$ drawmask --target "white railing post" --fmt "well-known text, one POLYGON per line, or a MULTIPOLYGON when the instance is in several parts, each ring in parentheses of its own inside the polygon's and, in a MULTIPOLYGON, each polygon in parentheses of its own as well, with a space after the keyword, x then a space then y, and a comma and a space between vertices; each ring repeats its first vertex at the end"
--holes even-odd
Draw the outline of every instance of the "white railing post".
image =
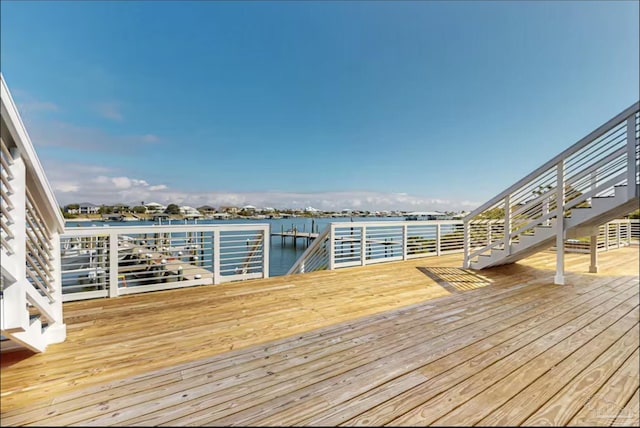
POLYGON ((564 180, 564 160, 560 160, 557 165, 556 190, 556 205, 557 203, 556 213, 556 271, 554 283, 558 285, 564 285, 564 213, 564 206, 565 202, 564 193, 564 189, 565 185, 564 180))
POLYGON ((109 233, 109 271, 108 294, 110 298, 116 297, 119 295, 118 278, 119 274, 118 251, 118 234, 114 232, 109 233))
POLYGON ((621 246, 621 226, 620 222, 617 222, 616 225, 616 236, 617 248, 619 249, 621 246))
POLYGON ((366 226, 364 225, 362 226, 361 227, 361 251, 360 255, 361 261, 361 266, 364 266, 366 263, 366 226))
POLYGON ((213 234, 213 283, 216 285, 221 283, 220 260, 220 253, 221 249, 220 240, 220 235, 221 231, 214 229, 213 234))
POLYGON ((437 224, 436 225, 436 256, 440 256, 441 252, 441 228, 439 223, 437 224))
POLYGON ((10 151, 13 162, 11 173, 14 177, 11 181, 12 193, 8 195, 13 209, 11 213, 13 222, 7 226, 14 237, 9 241, 14 253, 9 256, 3 253, 2 266, 3 271, 7 271, 12 277, 9 283, 4 284, 2 303, 2 331, 9 333, 25 332, 29 326, 29 313, 26 306, 26 288, 27 284, 26 273, 26 190, 26 168, 23 160, 18 150, 14 147, 10 151))
POLYGON ((609 223, 607 223, 604 225, 605 229, 605 244, 606 252, 607 250, 608 252, 610 243, 609 242, 609 223))
POLYGON ((505 255, 510 255, 511 227, 511 219, 510 200, 510 196, 508 193, 505 197, 504 209, 505 213, 504 214, 505 218, 504 229, 504 247, 505 255))
POLYGON ((66 327, 63 316, 63 306, 61 264, 61 250, 60 235, 57 231, 52 233, 51 243, 53 247, 52 251, 54 271, 52 273, 54 288, 51 293, 54 300, 51 304, 51 311, 54 316, 54 323, 46 328, 47 343, 62 343, 66 338, 66 327))
POLYGON ((262 266, 263 274, 263 278, 269 278, 269 273, 270 275, 269 269, 270 247, 271 240, 270 225, 269 225, 262 229, 263 237, 263 268, 262 266))
MULTIPOLYGON (((549 198, 544 198, 542 202, 542 215, 544 216, 548 214, 549 212, 549 198)), ((543 225, 548 226, 549 224, 549 219, 546 219, 543 224, 543 225)))
POLYGON ((470 236, 470 221, 465 219, 464 221, 463 244, 464 257, 463 260, 463 269, 469 269, 470 240, 469 242, 470 236))
POLYGON ((329 237, 328 235, 329 252, 328 269, 329 270, 334 270, 335 264, 335 250, 334 245, 335 245, 334 241, 335 237, 335 226, 332 222, 330 225, 329 237))
POLYGON ((627 127, 626 131, 627 143, 627 187, 629 200, 636 197, 636 177, 637 173, 636 158, 636 148, 635 125, 635 113, 627 119, 627 127))
POLYGON ((403 224, 403 235, 402 239, 403 243, 402 250, 402 258, 403 260, 407 260, 408 248, 408 226, 407 224, 403 224))
POLYGON ((57 231, 53 231, 50 243, 52 246, 52 270, 51 274, 53 279, 54 289, 50 291, 54 301, 52 311, 55 315, 56 322, 62 322, 63 318, 62 309, 62 301, 61 258, 60 235, 57 231))

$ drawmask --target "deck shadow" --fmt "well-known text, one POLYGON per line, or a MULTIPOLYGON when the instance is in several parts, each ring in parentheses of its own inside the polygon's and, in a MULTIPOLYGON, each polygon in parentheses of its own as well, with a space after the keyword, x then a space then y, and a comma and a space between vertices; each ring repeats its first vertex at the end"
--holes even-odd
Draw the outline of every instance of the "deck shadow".
POLYGON ((478 274, 472 270, 452 267, 417 267, 418 270, 433 280, 439 285, 451 293, 456 293, 476 289, 490 285, 493 281, 486 277, 478 274))

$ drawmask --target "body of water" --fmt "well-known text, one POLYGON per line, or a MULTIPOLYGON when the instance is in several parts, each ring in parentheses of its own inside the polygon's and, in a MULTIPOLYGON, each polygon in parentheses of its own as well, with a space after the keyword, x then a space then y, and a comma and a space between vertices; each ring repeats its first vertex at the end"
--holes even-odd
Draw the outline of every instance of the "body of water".
MULTIPOLYGON (((218 224, 222 225, 239 224, 269 224, 272 232, 277 232, 289 230, 295 227, 300 232, 308 232, 312 231, 321 233, 330 223, 346 222, 379 221, 405 221, 404 217, 354 217, 318 218, 297 217, 295 218, 269 219, 249 219, 215 220, 211 219, 199 220, 182 220, 162 221, 162 225, 203 224, 218 224)), ((306 250, 306 240, 299 239, 295 249, 291 238, 287 238, 282 246, 282 240, 278 235, 270 238, 270 276, 278 276, 286 274, 296 261, 306 250)), ((65 223, 67 229, 78 226, 85 227, 110 225, 119 226, 135 226, 160 224, 158 222, 146 221, 113 222, 95 221, 76 221, 70 220, 65 223)))

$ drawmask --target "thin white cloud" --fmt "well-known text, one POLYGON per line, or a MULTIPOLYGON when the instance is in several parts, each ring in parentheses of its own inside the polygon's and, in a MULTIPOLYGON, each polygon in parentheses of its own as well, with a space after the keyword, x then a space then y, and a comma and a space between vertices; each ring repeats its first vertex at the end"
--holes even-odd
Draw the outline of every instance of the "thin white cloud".
POLYGON ((131 188, 133 184, 132 180, 127 177, 114 177, 110 179, 113 185, 114 185, 116 189, 126 189, 131 188))
POLYGON ((42 100, 35 97, 27 91, 16 89, 13 93, 17 107, 21 115, 27 116, 29 117, 36 116, 40 113, 60 112, 61 110, 60 106, 54 102, 42 100))
POLYGON ((21 113, 26 113, 43 112, 56 112, 60 111, 60 107, 56 104, 51 102, 43 101, 35 101, 31 101, 23 102, 18 104, 18 108, 21 113))
POLYGON ((53 188, 54 192, 67 193, 76 193, 80 190, 80 186, 78 183, 72 182, 59 181, 53 183, 53 188))
POLYGON ((67 122, 59 121, 35 121, 29 125, 29 131, 32 141, 38 146, 44 146, 66 148, 89 151, 104 151, 113 152, 113 150, 125 149, 129 150, 134 149, 139 146, 143 146, 160 141, 159 137, 153 134, 133 135, 118 135, 99 128, 77 126, 67 122))
POLYGON ((122 121, 124 118, 122 113, 121 113, 119 104, 115 102, 103 102, 101 103, 97 103, 92 106, 95 111, 102 117, 108 119, 116 121, 122 121))

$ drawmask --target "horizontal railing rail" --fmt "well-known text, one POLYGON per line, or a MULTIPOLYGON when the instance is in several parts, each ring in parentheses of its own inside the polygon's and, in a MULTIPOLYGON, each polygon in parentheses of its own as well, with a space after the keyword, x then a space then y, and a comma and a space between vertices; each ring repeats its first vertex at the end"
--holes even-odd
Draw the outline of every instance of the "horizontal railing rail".
MULTIPOLYGON (((628 246, 632 244, 632 221, 628 219, 621 219, 619 220, 614 220, 598 227, 598 231, 596 243, 598 252, 605 252, 613 249, 617 249, 628 246)), ((564 244, 565 251, 577 253, 591 253, 591 245, 589 236, 581 239, 567 239, 564 244)), ((556 250, 555 246, 551 249, 556 250)))
POLYGON ((269 256, 270 228, 268 224, 232 224, 226 225, 122 226, 68 228, 62 237, 60 243, 62 266, 62 289, 64 301, 106 297, 199 285, 219 284, 231 281, 269 277, 269 256))
POLYGON ((353 266, 363 266, 372 264, 445 254, 455 252, 461 252, 463 248, 463 220, 434 220, 430 221, 396 221, 332 222, 326 228, 314 241, 286 274, 304 273, 321 270, 330 270, 353 266))
POLYGON ((630 219, 630 232, 632 243, 639 243, 640 241, 640 219, 630 219))
MULTIPOLYGON (((432 221, 416 221, 398 222, 388 221, 378 222, 372 221, 343 223, 330 223, 298 259, 286 274, 295 274, 388 262, 455 253, 462 253, 464 249, 464 222, 460 220, 434 220, 432 221)), ((610 222, 600 227, 599 251, 628 245, 632 235, 632 222, 625 219, 610 222)), ((504 220, 498 219, 476 220, 470 224, 469 240, 477 247, 504 236, 504 220)), ((589 251, 589 241, 582 242, 574 239, 567 239, 565 244, 581 253, 584 248, 589 251)))

